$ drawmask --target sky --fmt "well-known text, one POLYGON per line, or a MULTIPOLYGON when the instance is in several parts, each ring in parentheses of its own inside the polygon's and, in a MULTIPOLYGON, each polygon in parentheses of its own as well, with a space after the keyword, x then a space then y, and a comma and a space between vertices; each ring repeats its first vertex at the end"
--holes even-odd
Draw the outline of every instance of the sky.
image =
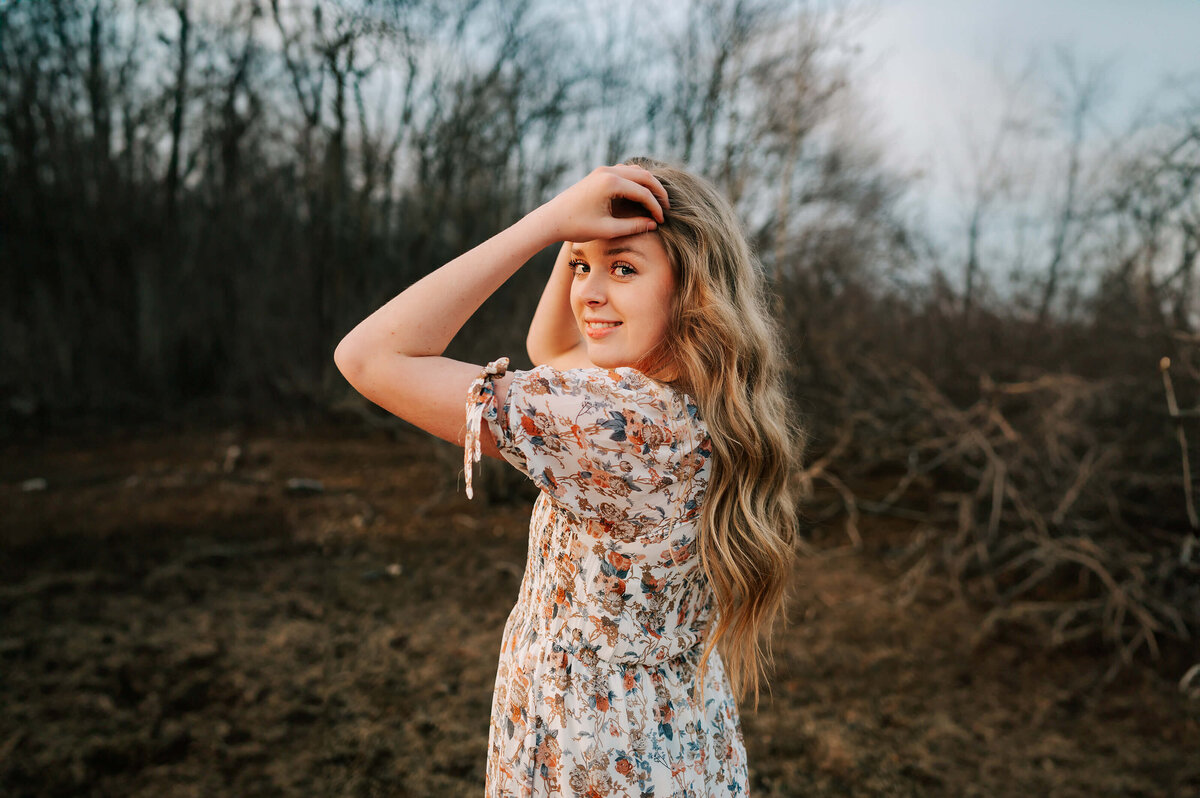
POLYGON ((954 185, 966 153, 961 142, 967 130, 987 130, 1001 97, 995 64, 1014 75, 1033 56, 1052 66, 1054 46, 1064 45, 1072 49, 1080 64, 1108 63, 1108 89, 1095 121, 1102 136, 1105 128, 1114 135, 1129 125, 1155 97, 1162 99, 1161 87, 1167 77, 1192 75, 1193 97, 1200 82, 1200 0, 876 0, 875 12, 861 26, 855 41, 860 45, 863 70, 860 86, 893 166, 924 174, 931 222, 940 227, 952 223, 963 194, 954 185))

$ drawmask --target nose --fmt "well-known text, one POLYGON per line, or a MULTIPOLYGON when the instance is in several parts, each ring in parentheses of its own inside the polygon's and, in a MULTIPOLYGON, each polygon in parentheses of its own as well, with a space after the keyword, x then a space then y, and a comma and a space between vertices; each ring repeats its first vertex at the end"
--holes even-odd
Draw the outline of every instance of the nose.
POLYGON ((580 289, 580 296, 584 303, 592 307, 602 305, 606 301, 606 297, 603 278, 594 271, 587 274, 580 289))

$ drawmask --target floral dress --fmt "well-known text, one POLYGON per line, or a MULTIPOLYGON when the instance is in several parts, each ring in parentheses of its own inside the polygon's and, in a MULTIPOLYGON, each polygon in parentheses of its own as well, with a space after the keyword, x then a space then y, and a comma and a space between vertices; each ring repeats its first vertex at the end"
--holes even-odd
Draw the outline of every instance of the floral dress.
POLYGON ((698 557, 696 538, 711 456, 711 443, 693 401, 631 368, 516 371, 503 406, 497 407, 492 380, 505 373, 508 361, 503 358, 489 365, 472 387, 467 401, 467 489, 470 496, 471 460, 478 460, 481 423, 486 420, 502 456, 531 478, 541 491, 532 513, 526 566, 519 596, 505 626, 492 704, 485 793, 496 798, 569 795, 612 798, 738 796, 747 795, 747 763, 737 710, 719 653, 711 652, 702 686, 696 670, 715 612, 714 599, 698 557))

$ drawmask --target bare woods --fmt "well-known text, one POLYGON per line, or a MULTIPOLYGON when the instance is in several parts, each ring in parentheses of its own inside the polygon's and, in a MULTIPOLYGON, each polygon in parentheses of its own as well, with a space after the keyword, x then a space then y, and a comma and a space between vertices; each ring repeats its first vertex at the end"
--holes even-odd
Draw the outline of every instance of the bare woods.
MULTIPOLYGON (((912 596, 930 573, 946 574, 961 596, 990 610, 983 632, 1034 629, 1048 645, 1102 643, 1113 655, 1101 681, 1135 658, 1159 659, 1183 677, 1189 660, 1160 655, 1192 646, 1200 627, 1200 559, 1188 455, 1197 441, 1197 262, 1200 249, 1200 108, 1194 89, 1174 93, 1121 135, 1094 124, 1104 76, 1060 52, 1010 83, 1012 106, 946 149, 962 153, 961 210, 954 222, 921 222, 909 209, 923 183, 883 167, 872 115, 853 91, 862 69, 848 43, 859 18, 853 10, 805 10, 770 0, 698 0, 656 10, 634 3, 391 1, 9 0, 0 7, 0 416, 11 433, 82 414, 130 418, 201 406, 244 415, 323 412, 346 404, 349 391, 332 369, 332 348, 350 326, 419 276, 498 230, 591 166, 641 153, 682 161, 707 174, 735 198, 771 277, 794 358, 793 389, 813 443, 803 480, 810 487, 809 522, 833 522, 840 543, 878 548, 900 561, 912 596)), ((488 303, 454 354, 471 359, 517 354, 549 261, 547 256, 488 303)))

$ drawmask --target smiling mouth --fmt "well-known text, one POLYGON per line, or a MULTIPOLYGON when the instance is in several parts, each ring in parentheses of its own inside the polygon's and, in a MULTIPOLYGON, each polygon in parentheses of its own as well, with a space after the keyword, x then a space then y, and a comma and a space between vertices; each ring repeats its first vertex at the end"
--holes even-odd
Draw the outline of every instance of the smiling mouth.
POLYGON ((586 321, 584 326, 586 334, 589 338, 597 339, 602 338, 613 333, 623 322, 595 321, 586 321))

